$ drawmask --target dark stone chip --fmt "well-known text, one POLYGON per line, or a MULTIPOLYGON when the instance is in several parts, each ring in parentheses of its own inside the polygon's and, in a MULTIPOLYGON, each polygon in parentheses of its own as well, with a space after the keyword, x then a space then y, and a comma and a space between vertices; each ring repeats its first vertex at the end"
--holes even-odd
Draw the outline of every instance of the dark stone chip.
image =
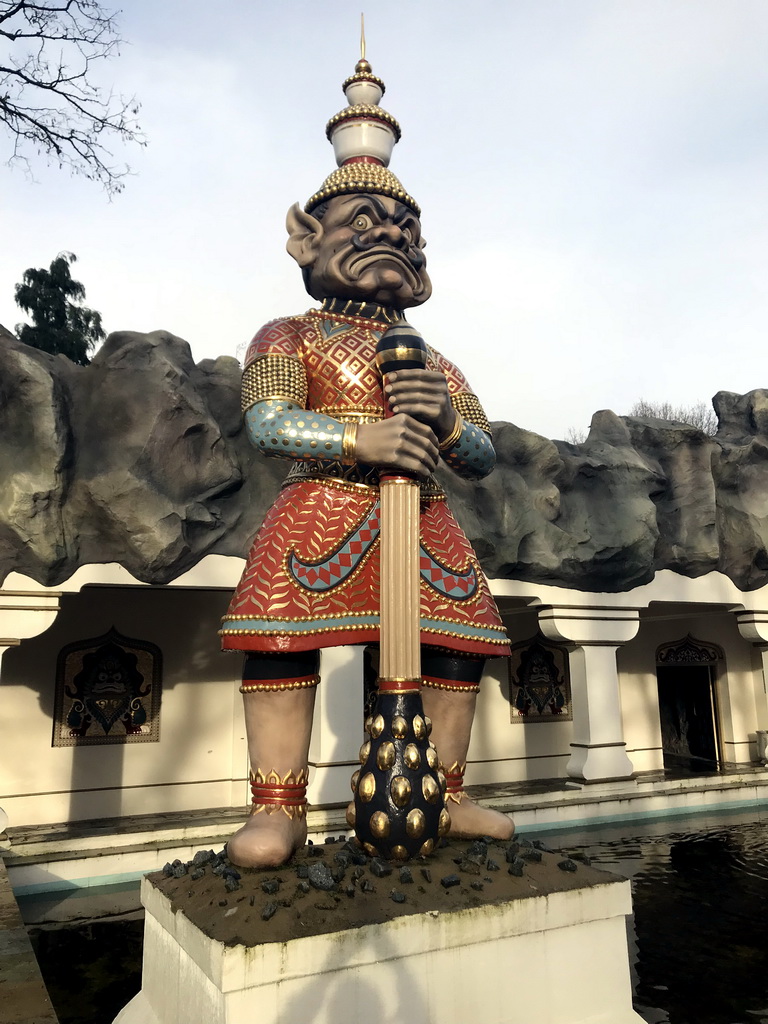
POLYGON ((494 838, 490 836, 482 836, 482 841, 489 845, 493 844, 496 840, 494 840, 494 838))
POLYGON ((305 879, 309 877, 309 866, 305 863, 301 863, 296 866, 296 873, 297 877, 301 879, 305 879))
POLYGON ((335 882, 339 883, 344 880, 346 874, 346 870, 344 866, 336 864, 331 870, 332 877, 335 882))
POLYGON ((411 869, 407 866, 400 867, 399 876, 399 880, 400 884, 413 884, 413 877, 411 869))
POLYGON ((324 840, 324 844, 327 845, 335 844, 336 842, 336 838, 332 836, 327 836, 324 840))
POLYGON ((519 844, 513 843, 506 849, 505 854, 505 859, 507 863, 513 863, 517 857, 519 852, 519 844))
POLYGON ((529 840, 521 837, 518 841, 520 848, 527 848, 529 849, 533 847, 533 843, 529 840))
POLYGON ((252 908, 255 904, 255 895, 252 894, 249 899, 249 904, 252 908))
POLYGON ((384 877, 390 875, 393 871, 391 864, 379 857, 374 857, 370 863, 370 872, 376 877, 384 877))
POLYGON ((455 874, 451 874, 441 878, 440 882, 442 886, 446 889, 459 885, 460 885, 461 880, 459 876, 455 874))
POLYGON ((224 880, 225 889, 229 892, 233 892, 239 890, 241 887, 240 882, 235 878, 229 875, 227 875, 224 880))
POLYGON ((185 864, 179 862, 174 864, 172 868, 173 877, 178 878, 184 877, 187 873, 187 868, 185 864))
POLYGON ((421 868, 421 874, 425 881, 431 884, 432 878, 431 870, 428 868, 421 868))
POLYGON ((280 886, 280 881, 277 879, 268 879, 261 882, 261 888, 264 893, 268 895, 274 895, 278 893, 280 886))
POLYGON ((323 857, 325 852, 323 846, 312 846, 308 849, 308 853, 310 857, 323 857))
POLYGON ((300 881, 297 886, 297 891, 303 894, 306 894, 310 892, 310 885, 308 881, 300 881))
POLYGON ((190 879, 193 881, 197 881, 205 876, 205 870, 201 867, 196 867, 190 874, 190 879))
POLYGON ((348 836, 346 835, 340 835, 337 841, 340 843, 344 843, 348 841, 348 836))
POLYGON ((523 875, 525 865, 525 861, 516 857, 508 868, 508 873, 513 876, 522 877, 523 875))
POLYGON ((168 878, 173 877, 173 868, 170 862, 166 862, 162 869, 163 875, 168 878))
POLYGON ((561 870, 572 873, 578 871, 578 866, 576 862, 570 858, 567 858, 558 862, 558 866, 561 870))
POLYGON ((470 882, 470 887, 474 890, 479 891, 483 891, 484 887, 483 882, 475 880, 470 882))
POLYGON ((395 902, 401 904, 406 902, 406 898, 405 894, 401 892, 393 889, 390 893, 390 898, 395 902))
POLYGON ((468 853, 463 859, 464 862, 469 862, 474 863, 479 866, 483 866, 485 864, 487 857, 487 853, 483 854, 475 852, 477 853, 468 853))
POLYGON ((219 907, 224 907, 228 905, 228 901, 227 899, 223 899, 218 902, 219 907))
POLYGON ((366 878, 362 883, 361 887, 361 891, 365 893, 374 893, 376 890, 372 883, 366 878))
POLYGON ((266 903, 262 910, 261 916, 262 920, 267 921, 271 919, 274 916, 278 909, 278 903, 271 901, 266 903))
POLYGON ((355 896, 356 890, 354 884, 350 883, 345 887, 345 893, 347 897, 352 898, 355 896))
POLYGON ((486 865, 486 869, 489 871, 499 871, 499 866, 497 862, 491 858, 488 858, 486 865))
POLYGON ((488 851, 488 844, 482 840, 474 840, 468 848, 466 856, 469 857, 480 856, 484 861, 487 857, 488 851))
POLYGON ((347 850, 340 850, 335 853, 333 858, 334 862, 344 868, 348 868, 352 863, 352 859, 347 850))
POLYGON ((309 866, 308 876, 310 884, 316 889, 323 891, 329 891, 334 888, 335 882, 328 866, 324 863, 314 863, 309 866))
POLYGON ((218 876, 222 876, 226 873, 227 869, 226 865, 218 861, 212 868, 213 873, 218 876))
POLYGON ((224 873, 224 877, 231 877, 237 880, 241 880, 242 875, 234 868, 230 866, 225 869, 224 873))
POLYGON ((533 848, 520 850, 520 856, 527 861, 533 863, 538 863, 542 861, 543 854, 538 850, 533 848))
POLYGON ((483 879, 484 882, 488 884, 492 884, 494 880, 490 877, 486 876, 483 879))
POLYGON ((352 880, 359 880, 363 876, 365 872, 362 867, 358 866, 353 869, 351 874, 352 880))
POLYGON ((208 863, 216 857, 212 850, 202 850, 197 852, 196 852, 192 860, 193 867, 200 867, 208 863))
POLYGON ((474 875, 480 875, 481 869, 479 864, 472 860, 465 859, 460 862, 459 869, 464 873, 474 875))
POLYGON ((555 852, 554 850, 541 840, 533 840, 532 845, 537 849, 543 852, 547 853, 551 853, 555 852))
POLYGON ((350 840, 343 846, 343 852, 346 852, 350 857, 353 864, 358 865, 366 865, 368 862, 368 857, 364 850, 354 841, 350 840))

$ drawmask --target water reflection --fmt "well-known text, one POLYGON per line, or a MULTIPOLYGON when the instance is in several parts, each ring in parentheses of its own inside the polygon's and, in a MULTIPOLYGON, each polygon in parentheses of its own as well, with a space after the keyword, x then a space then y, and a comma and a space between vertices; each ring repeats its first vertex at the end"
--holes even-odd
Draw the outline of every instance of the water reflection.
POLYGON ((573 855, 589 857, 593 865, 615 871, 633 881, 634 923, 629 922, 636 1010, 648 1024, 768 1024, 768 949, 765 914, 768 904, 768 818, 754 809, 748 813, 667 820, 633 828, 632 824, 565 833, 547 840, 552 845, 561 845, 573 855))

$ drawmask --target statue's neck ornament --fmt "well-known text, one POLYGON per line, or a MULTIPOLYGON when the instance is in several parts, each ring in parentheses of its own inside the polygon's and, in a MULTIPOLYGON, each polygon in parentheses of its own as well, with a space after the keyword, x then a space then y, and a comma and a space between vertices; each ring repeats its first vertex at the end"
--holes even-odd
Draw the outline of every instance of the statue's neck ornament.
POLYGON ((380 324, 389 325, 402 321, 403 315, 401 311, 374 303, 342 298, 323 298, 320 312, 332 316, 367 319, 375 321, 380 324))

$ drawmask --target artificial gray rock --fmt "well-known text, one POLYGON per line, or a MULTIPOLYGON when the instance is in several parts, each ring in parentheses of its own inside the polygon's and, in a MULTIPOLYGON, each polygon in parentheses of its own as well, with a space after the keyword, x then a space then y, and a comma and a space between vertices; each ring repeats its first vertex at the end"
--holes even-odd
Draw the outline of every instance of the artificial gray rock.
MULTIPOLYGON (((87 368, 35 350, 4 333, 0 339, 0 583, 13 571, 54 587, 87 563, 118 562, 141 582, 170 583, 210 553, 243 556, 286 474, 283 462, 261 458, 250 446, 240 423, 238 361, 228 356, 195 364, 187 342, 165 331, 112 333, 87 368)), ((666 569, 694 577, 717 569, 746 591, 768 584, 768 389, 741 396, 722 391, 713 399, 720 427, 713 437, 687 424, 596 413, 583 445, 550 440, 510 423, 493 424, 498 467, 485 481, 463 481, 444 468, 438 472, 455 512, 490 576, 559 585, 587 591, 623 591, 649 581, 657 570, 666 569)))

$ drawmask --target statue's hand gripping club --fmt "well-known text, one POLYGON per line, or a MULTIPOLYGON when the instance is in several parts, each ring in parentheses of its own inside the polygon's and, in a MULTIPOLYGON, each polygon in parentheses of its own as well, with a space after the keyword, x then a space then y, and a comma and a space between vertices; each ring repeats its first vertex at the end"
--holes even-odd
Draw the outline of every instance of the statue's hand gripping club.
MULTIPOLYGON (((424 715, 421 696, 419 561, 419 485, 417 479, 401 471, 381 471, 380 673, 378 699, 365 728, 370 737, 360 750, 361 767, 352 780, 354 799, 348 818, 358 838, 368 851, 396 860, 432 853, 439 836, 445 835, 451 822, 444 806, 445 777, 438 770, 438 757, 429 737, 431 725, 424 715)), ((376 361, 382 376, 397 370, 426 367, 427 349, 419 333, 402 322, 386 330, 377 347, 376 361)))

